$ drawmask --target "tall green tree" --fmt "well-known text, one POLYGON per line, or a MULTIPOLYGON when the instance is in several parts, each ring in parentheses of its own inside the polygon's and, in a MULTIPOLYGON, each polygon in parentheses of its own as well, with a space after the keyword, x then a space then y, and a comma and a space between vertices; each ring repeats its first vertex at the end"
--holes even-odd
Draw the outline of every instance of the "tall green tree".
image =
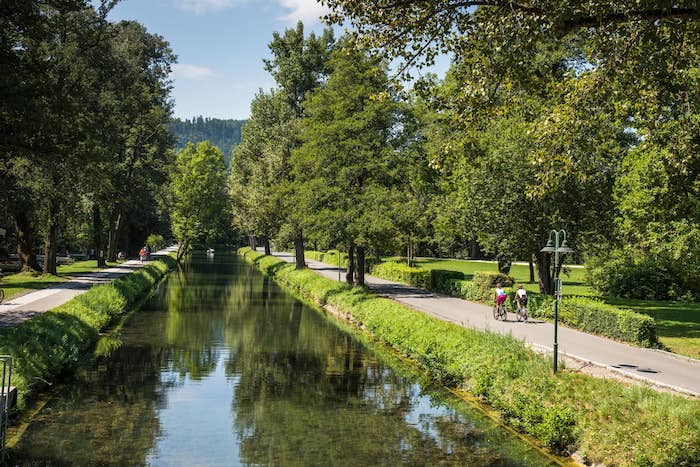
MULTIPOLYGON (((264 60, 265 68, 275 79, 283 96, 296 119, 302 118, 305 114, 304 101, 308 93, 317 88, 323 81, 328 71, 327 59, 334 45, 334 37, 331 29, 326 29, 320 37, 312 33, 305 37, 303 23, 298 21, 296 28, 286 30, 283 35, 275 32, 269 46, 273 58, 264 60)), ((279 212, 287 216, 281 228, 292 236, 295 246, 296 268, 305 268, 304 253, 304 236, 301 219, 297 218, 295 206, 287 202, 296 189, 294 180, 288 179, 280 188, 280 198, 283 202, 279 212)), ((288 154, 299 144, 296 140, 291 140, 282 152, 288 154)))
POLYGON ((285 206, 278 187, 288 182, 290 174, 289 165, 289 152, 295 141, 297 119, 282 94, 276 91, 265 93, 261 91, 255 97, 251 105, 251 116, 243 128, 242 143, 233 150, 230 180, 231 197, 233 205, 234 225, 242 231, 248 232, 251 247, 255 247, 255 237, 259 237, 265 248, 266 254, 270 254, 270 239, 278 234, 285 218, 281 213, 285 206))
POLYGON ((230 221, 226 168, 222 152, 207 142, 202 142, 195 147, 192 143, 177 154, 171 182, 173 231, 179 241, 178 261, 184 256, 192 241, 215 241, 223 238, 230 221))
POLYGON ((394 228, 391 215, 393 188, 400 185, 399 179, 400 153, 392 147, 393 132, 396 128, 398 108, 394 95, 390 92, 386 66, 378 57, 371 57, 351 43, 333 52, 329 64, 333 70, 325 85, 311 95, 305 103, 305 115, 300 124, 300 137, 304 144, 293 153, 292 162, 296 186, 295 204, 303 218, 305 227, 312 232, 326 232, 333 236, 335 241, 347 245, 350 258, 347 280, 364 286, 364 263, 366 250, 394 228))

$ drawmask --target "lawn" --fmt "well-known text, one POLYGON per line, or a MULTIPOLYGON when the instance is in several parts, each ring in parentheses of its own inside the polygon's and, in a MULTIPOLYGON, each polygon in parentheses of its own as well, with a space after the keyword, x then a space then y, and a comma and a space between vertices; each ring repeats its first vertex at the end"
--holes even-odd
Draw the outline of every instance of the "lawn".
POLYGON ((610 298, 605 301, 616 306, 629 308, 653 317, 657 325, 657 334, 664 345, 672 352, 700 360, 700 303, 665 301, 637 300, 610 298))
MULTIPOLYGON (((77 261, 71 264, 58 266, 57 271, 58 275, 44 275, 37 273, 26 272, 9 274, 5 275, 0 286, 4 289, 6 300, 15 296, 37 290, 43 289, 53 284, 64 282, 74 277, 84 273, 100 270, 96 266, 96 260, 90 260, 86 261, 77 261)), ((118 264, 109 262, 107 267, 112 267, 118 264)))
MULTIPOLYGON (((671 351, 678 354, 700 359, 700 303, 644 300, 635 300, 616 298, 603 298, 593 289, 585 284, 585 268, 578 266, 567 267, 562 273, 563 287, 563 293, 568 296, 576 295, 600 298, 607 303, 624 308, 628 308, 653 317, 657 325, 657 334, 661 342, 671 351)), ((440 269, 464 272, 466 279, 470 279, 473 274, 480 271, 491 272, 497 272, 497 263, 493 261, 481 261, 429 258, 418 258, 415 262, 415 267, 430 269, 440 269)), ((539 292, 539 287, 537 283, 529 283, 529 267, 525 264, 516 264, 512 266, 510 275, 523 284, 525 289, 532 292, 539 292)))

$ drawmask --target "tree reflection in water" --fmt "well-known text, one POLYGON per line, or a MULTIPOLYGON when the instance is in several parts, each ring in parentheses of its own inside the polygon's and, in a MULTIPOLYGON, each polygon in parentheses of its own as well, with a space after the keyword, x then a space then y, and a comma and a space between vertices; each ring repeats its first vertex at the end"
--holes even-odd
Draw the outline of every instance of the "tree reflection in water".
POLYGON ((353 330, 340 330, 336 321, 301 304, 270 280, 233 256, 217 253, 214 262, 208 262, 204 254, 192 256, 186 271, 173 272, 144 310, 132 315, 120 333, 101 344, 95 364, 83 372, 37 415, 12 455, 17 463, 102 465, 107 464, 139 465, 190 461, 204 465, 394 465, 398 464, 509 465, 545 465, 546 459, 443 390, 419 383, 420 377, 412 369, 353 330))

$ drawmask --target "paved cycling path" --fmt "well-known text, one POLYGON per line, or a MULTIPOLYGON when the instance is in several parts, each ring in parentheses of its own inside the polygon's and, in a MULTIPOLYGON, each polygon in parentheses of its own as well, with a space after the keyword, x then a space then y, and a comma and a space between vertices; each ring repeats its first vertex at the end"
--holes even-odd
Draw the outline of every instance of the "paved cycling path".
MULTIPOLYGON (((657 350, 636 347, 568 328, 559 325, 559 353, 621 375, 696 396, 700 396, 700 361, 657 350)), ((511 335, 537 349, 552 353, 554 325, 550 323, 532 319, 526 323, 517 322, 514 314, 509 313, 507 322, 493 320, 491 306, 480 304, 457 298, 437 294, 421 289, 367 275, 365 279, 368 287, 378 293, 427 314, 465 327, 511 335)), ((330 279, 338 280, 338 267, 307 259, 309 268, 330 279)), ((294 262, 293 254, 276 252, 272 254, 288 262, 294 262)))
MULTIPOLYGON (((131 260, 122 263, 118 266, 79 275, 65 282, 59 283, 40 290, 5 300, 0 305, 0 327, 14 326, 24 321, 58 306, 89 290, 93 285, 107 283, 147 265, 148 261, 142 263, 138 260, 131 260)), ((155 257, 177 250, 177 246, 172 246, 151 255, 155 257)))

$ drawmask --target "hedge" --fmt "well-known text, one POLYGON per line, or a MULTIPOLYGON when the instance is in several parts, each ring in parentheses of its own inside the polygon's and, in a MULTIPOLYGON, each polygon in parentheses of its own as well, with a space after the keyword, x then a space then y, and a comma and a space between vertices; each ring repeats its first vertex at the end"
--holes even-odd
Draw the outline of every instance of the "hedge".
POLYGON ((385 279, 405 283, 412 286, 430 290, 432 286, 432 279, 430 271, 407 266, 408 265, 392 262, 383 262, 373 267, 370 274, 385 279))
MULTIPOLYGON (((618 340, 635 343, 647 347, 656 347, 660 345, 656 335, 655 321, 652 317, 616 307, 596 300, 580 297, 573 297, 562 300, 559 310, 559 319, 562 323, 583 331, 606 336, 618 340)), ((547 313, 547 317, 553 319, 553 310, 547 313)))
POLYGON ((512 337, 468 329, 436 319, 369 292, 327 279, 309 270, 298 270, 276 258, 267 258, 244 247, 239 253, 274 275, 276 279, 301 294, 349 315, 355 322, 385 343, 418 363, 431 377, 449 386, 464 388, 499 411, 505 423, 531 436, 543 445, 559 452, 578 452, 587 463, 614 465, 698 465, 700 461, 700 405, 695 401, 643 388, 569 372, 552 373, 549 359, 537 354, 512 337))
POLYGON ((24 409, 29 396, 55 381, 64 373, 74 368, 99 339, 99 333, 107 328, 145 293, 176 263, 172 256, 161 256, 134 272, 119 278, 108 284, 96 285, 88 291, 53 309, 15 326, 0 329, 0 353, 13 356, 13 384, 18 390, 17 408, 20 412, 24 409))

